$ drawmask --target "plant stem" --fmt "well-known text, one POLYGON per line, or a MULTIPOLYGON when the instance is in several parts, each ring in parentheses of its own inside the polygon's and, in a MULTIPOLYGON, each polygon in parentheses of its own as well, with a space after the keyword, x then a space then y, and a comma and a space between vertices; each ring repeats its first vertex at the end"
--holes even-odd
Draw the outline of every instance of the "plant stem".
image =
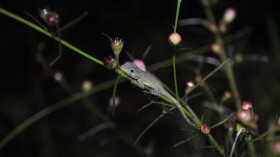
POLYGON ((215 146, 217 150, 220 154, 221 156, 226 157, 226 155, 224 151, 218 144, 211 134, 208 134, 208 138, 211 143, 215 146))
POLYGON ((180 8, 181 0, 177 0, 177 4, 176 13, 174 25, 174 33, 177 32, 177 28, 179 16, 180 8))
POLYGON ((176 99, 179 100, 178 88, 177 81, 176 65, 176 58, 175 53, 172 57, 173 65, 173 72, 174 82, 176 97, 176 99))
MULTIPOLYGON (((172 59, 173 69, 173 73, 174 85, 175 89, 176 99, 179 100, 178 88, 177 81, 176 65, 175 47, 174 46, 172 59)), ((178 22, 180 9, 181 0, 177 0, 177 4, 176 13, 174 25, 173 32, 176 33, 177 29, 178 22)))
MULTIPOLYGON (((229 82, 229 83, 232 93, 235 103, 237 109, 240 109, 241 107, 241 101, 237 86, 233 71, 231 67, 229 66, 225 66, 224 68, 227 79, 229 82)), ((222 62, 228 59, 228 57, 227 57, 223 41, 220 33, 218 29, 217 31, 214 32, 215 38, 215 43, 217 43, 218 44, 220 48, 220 53, 219 51, 218 55, 221 61, 222 62)), ((211 9, 210 6, 202 5, 204 6, 204 10, 208 20, 210 24, 212 24, 216 25, 216 21, 213 14, 211 9)))
MULTIPOLYGON (((176 95, 176 99, 179 100, 178 91, 177 81, 176 70, 176 61, 175 48, 174 46, 173 58, 172 56, 173 71, 174 83, 176 95)), ((202 122, 199 120, 195 114, 190 108, 186 109, 184 107, 184 111, 187 116, 194 122, 196 126, 202 126, 202 122)), ((177 0, 176 16, 175 19, 174 28, 173 32, 175 33, 177 32, 177 28, 179 16, 181 0, 177 0)), ((219 153, 223 156, 225 156, 225 154, 222 148, 218 145, 216 141, 213 137, 213 136, 209 134, 208 137, 211 143, 215 146, 219 153)))

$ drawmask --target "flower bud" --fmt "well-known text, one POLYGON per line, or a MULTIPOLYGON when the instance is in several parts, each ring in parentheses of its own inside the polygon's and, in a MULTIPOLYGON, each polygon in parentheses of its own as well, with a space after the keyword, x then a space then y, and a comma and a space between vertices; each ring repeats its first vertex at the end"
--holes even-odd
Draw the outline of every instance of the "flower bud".
POLYGON ((92 82, 90 80, 86 80, 82 82, 82 87, 81 85, 82 90, 86 92, 91 90, 93 86, 92 82))
POLYGON ((222 95, 221 102, 223 103, 231 98, 232 96, 230 91, 225 91, 223 97, 222 95))
POLYGON ((217 25, 212 23, 210 23, 208 24, 208 28, 212 33, 216 33, 218 30, 217 25))
POLYGON ((194 81, 190 80, 192 81, 188 81, 186 84, 185 93, 188 93, 191 88, 195 85, 194 81))
POLYGON ((202 125, 200 129, 203 134, 209 134, 211 129, 210 128, 208 125, 204 124, 205 125, 202 125))
POLYGON ((104 65, 106 68, 112 70, 110 69, 115 69, 117 65, 116 59, 114 57, 110 56, 109 56, 105 58, 104 59, 104 65))
POLYGON ((240 109, 240 110, 236 112, 236 115, 237 119, 245 125, 255 129, 257 129, 257 123, 258 117, 255 113, 253 116, 252 110, 248 110, 240 109))
POLYGON ((272 144, 272 149, 275 154, 280 155, 280 139, 278 139, 274 140, 274 142, 272 144))
POLYGON ((173 32, 175 33, 170 34, 169 39, 169 41, 173 46, 177 46, 179 43, 180 45, 180 43, 182 39, 179 33, 173 32))
POLYGON ((230 97, 232 96, 230 91, 225 91, 224 94, 223 98, 224 97, 226 99, 232 98, 230 97))
POLYGON ((39 16, 50 26, 57 26, 59 23, 59 14, 55 12, 51 11, 47 8, 46 7, 42 9, 39 9, 39 16))
POLYGON ((218 53, 217 54, 221 52, 221 48, 219 44, 215 43, 214 42, 211 46, 211 49, 214 53, 218 53))
POLYGON ((54 80, 58 82, 62 81, 63 79, 63 74, 60 72, 56 72, 53 77, 54 77, 54 80))
POLYGON ((237 110, 236 116, 238 120, 246 124, 247 123, 252 120, 253 117, 252 114, 251 110, 246 110, 242 109, 238 111, 237 110))
POLYGON ((230 8, 226 9, 226 10, 223 17, 223 21, 227 24, 231 23, 235 18, 236 16, 236 12, 234 8, 230 8))
POLYGON ((115 108, 116 108, 120 105, 121 101, 121 98, 120 97, 116 95, 114 98, 112 96, 109 100, 108 105, 106 109, 107 112, 114 112, 115 108))
POLYGON ((241 106, 243 110, 251 110, 252 108, 252 107, 251 103, 247 101, 243 101, 242 104, 242 106, 241 106))
POLYGON ((111 41, 111 47, 114 53, 116 58, 118 58, 119 55, 123 47, 124 43, 124 41, 122 39, 116 38, 112 40, 111 41))
POLYGON ((133 62, 136 66, 138 66, 141 70, 146 71, 146 67, 144 62, 143 61, 143 60, 138 59, 134 59, 133 62))
POLYGON ((112 96, 109 101, 109 106, 112 107, 118 107, 120 105, 120 101, 121 101, 120 97, 116 95, 115 98, 115 100, 114 100, 112 96), (115 101, 115 103, 114 105, 116 106, 113 106, 113 101, 115 101))

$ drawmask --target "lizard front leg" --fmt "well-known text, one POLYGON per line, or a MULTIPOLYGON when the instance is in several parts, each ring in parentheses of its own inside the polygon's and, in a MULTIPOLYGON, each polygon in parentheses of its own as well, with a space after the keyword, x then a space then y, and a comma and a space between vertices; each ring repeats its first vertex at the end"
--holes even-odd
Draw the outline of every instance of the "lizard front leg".
POLYGON ((163 90, 157 89, 153 89, 149 91, 151 94, 159 97, 163 94, 162 91, 163 90))
POLYGON ((145 87, 144 83, 140 81, 136 80, 131 80, 131 83, 134 84, 142 89, 146 88, 145 87))
MULTIPOLYGON (((155 89, 151 88, 148 86, 147 85, 147 90, 143 90, 144 93, 153 94, 151 95, 157 96, 161 96, 161 94, 160 90, 155 89)), ((136 80, 131 80, 131 83, 137 86, 142 89, 145 89, 145 83, 140 79, 136 80)))

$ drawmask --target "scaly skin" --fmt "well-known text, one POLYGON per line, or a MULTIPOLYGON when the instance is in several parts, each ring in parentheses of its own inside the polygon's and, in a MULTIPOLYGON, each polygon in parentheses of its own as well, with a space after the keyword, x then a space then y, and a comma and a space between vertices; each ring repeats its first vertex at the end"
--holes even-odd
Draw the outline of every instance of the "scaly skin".
POLYGON ((131 84, 132 83, 139 87, 143 89, 145 88, 145 86, 149 87, 149 93, 156 96, 163 96, 171 100, 176 106, 179 110, 181 114, 186 121, 188 123, 189 123, 189 119, 186 116, 183 110, 183 108, 177 100, 164 89, 162 84, 160 80, 153 75, 147 72, 142 70, 134 64, 131 62, 127 62, 120 66, 120 69, 134 80, 131 81, 131 84))

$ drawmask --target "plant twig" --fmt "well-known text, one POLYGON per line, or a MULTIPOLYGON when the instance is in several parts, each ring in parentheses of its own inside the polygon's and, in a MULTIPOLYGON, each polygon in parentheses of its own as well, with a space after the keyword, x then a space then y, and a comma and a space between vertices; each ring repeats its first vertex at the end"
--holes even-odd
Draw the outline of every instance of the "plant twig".
MULTIPOLYGON (((233 71, 231 67, 228 66, 224 68, 227 79, 229 82, 230 87, 232 92, 235 103, 237 109, 240 109, 241 107, 241 101, 239 93, 235 79, 233 71)), ((227 58, 226 52, 224 46, 224 42, 219 31, 220 30, 218 30, 214 32, 215 39, 215 43, 217 43, 218 44, 220 48, 220 52, 218 53, 219 57, 222 62, 226 60, 227 60, 228 56, 227 58)), ((207 18, 210 24, 216 25, 216 21, 213 14, 211 9, 209 5, 202 5, 204 6, 204 10, 207 18)))

